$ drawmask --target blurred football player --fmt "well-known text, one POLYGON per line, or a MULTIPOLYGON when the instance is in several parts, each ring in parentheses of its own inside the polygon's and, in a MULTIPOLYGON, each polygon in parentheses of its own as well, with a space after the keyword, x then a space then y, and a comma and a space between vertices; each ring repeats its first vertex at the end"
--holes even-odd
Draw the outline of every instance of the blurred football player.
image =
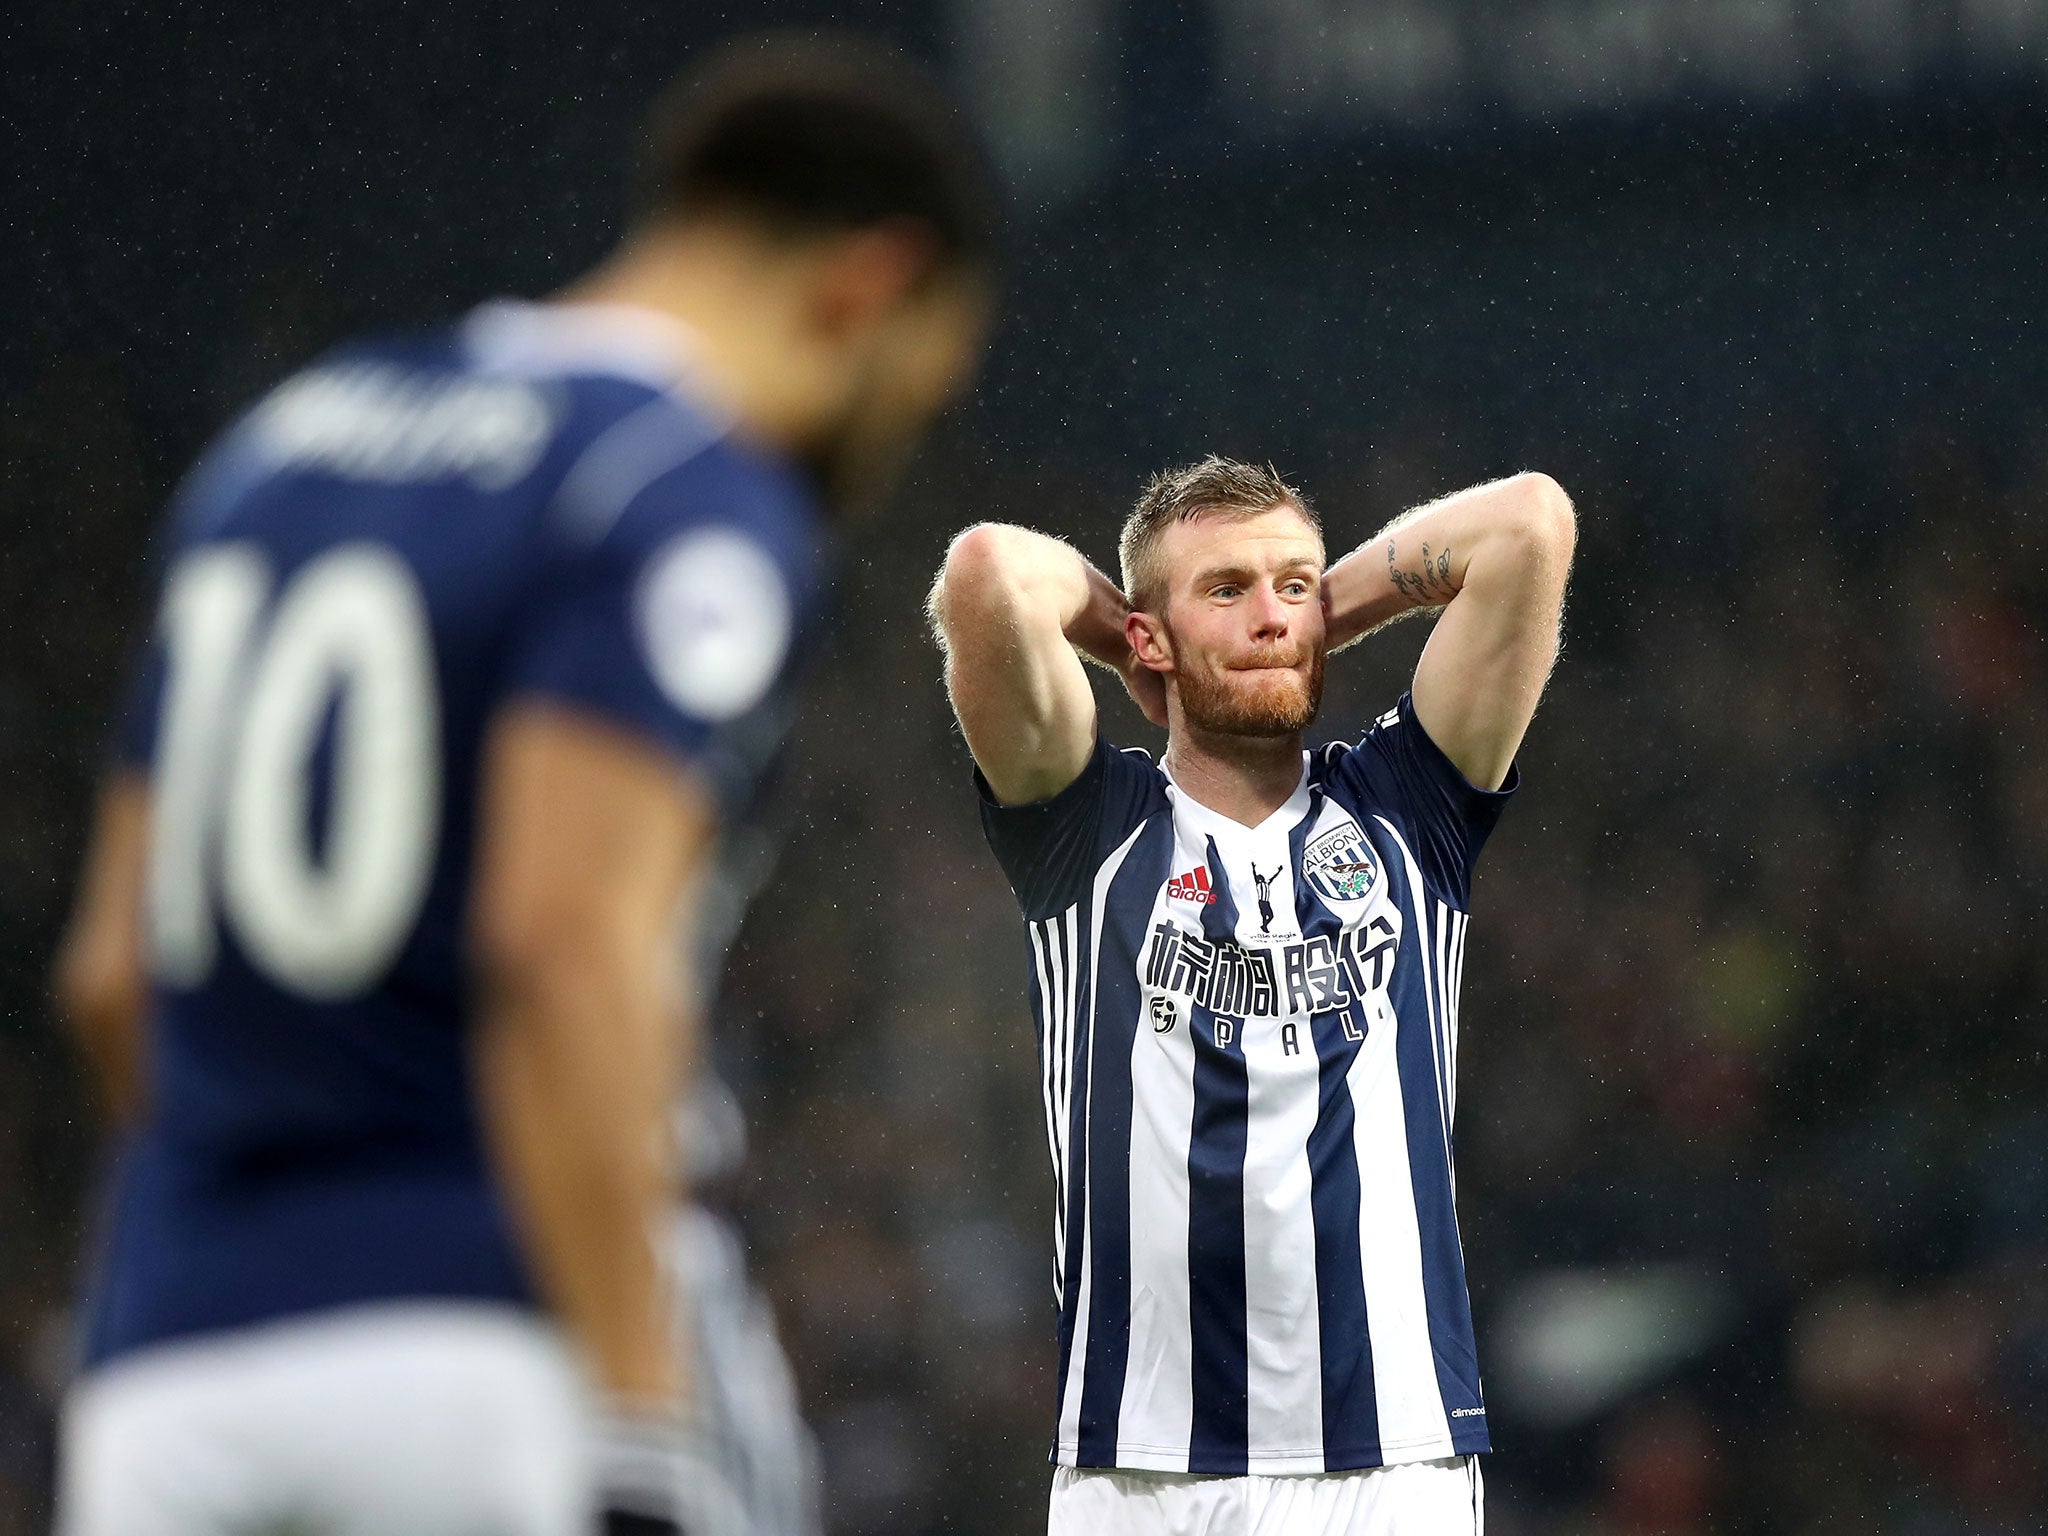
POLYGON ((59 1519, 66 1536, 195 1536, 215 1532, 567 1536, 594 1524, 593 1482, 613 1531, 801 1529, 803 1444, 783 1402, 750 1389, 780 1365, 719 1234, 692 1213, 687 1266, 675 1263, 679 1171, 667 1120, 693 1069, 708 976, 697 945, 730 846, 787 723, 793 667, 812 648, 828 576, 825 519, 867 504, 971 369, 989 310, 991 190, 958 111, 903 58, 850 40, 753 39, 727 49, 655 109, 636 219, 614 255, 548 303, 489 302, 448 327, 343 345, 273 391, 207 450, 176 498, 156 631, 106 787, 56 982, 120 1132, 83 1315, 82 1371, 65 1407, 59 1519), (677 1304, 717 1320, 719 1351, 678 1347, 677 1304), (789 1443, 778 1471, 731 1437, 765 1421, 789 1443))
POLYGON ((1027 919, 1048 1141, 1056 1180, 1054 1278, 1060 1355, 1051 1536, 1159 1536, 1221 1530, 1298 1536, 1480 1536, 1480 1453, 1490 1448, 1453 1201, 1452 1136, 1462 968, 1473 863, 1516 786, 1514 758, 1554 661, 1576 520, 1558 485, 1533 473, 1469 489, 1411 513, 1327 568, 1321 526, 1305 498, 1268 469, 1214 458, 1155 477, 1122 531, 1122 590, 1064 543, 1021 528, 981 524, 956 539, 932 596, 952 699, 979 771, 983 828, 1027 919), (1441 608, 1408 692, 1356 739, 1305 750, 1330 652, 1404 612, 1441 608), (1169 741, 1162 761, 1104 743, 1080 653, 1116 669, 1169 741))

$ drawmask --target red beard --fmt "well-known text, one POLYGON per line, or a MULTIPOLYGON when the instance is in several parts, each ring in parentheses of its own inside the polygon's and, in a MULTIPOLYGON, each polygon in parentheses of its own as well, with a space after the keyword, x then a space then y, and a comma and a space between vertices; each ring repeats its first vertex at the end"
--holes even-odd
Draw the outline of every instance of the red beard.
MULTIPOLYGON (((1284 671, 1226 671, 1177 647, 1175 681, 1184 718, 1196 728, 1222 735, 1265 737, 1294 734, 1305 730, 1318 714, 1324 685, 1324 652, 1313 652, 1307 673, 1284 671)), ((1297 648, 1252 656, 1248 661, 1252 666, 1297 667, 1304 654, 1297 648)))

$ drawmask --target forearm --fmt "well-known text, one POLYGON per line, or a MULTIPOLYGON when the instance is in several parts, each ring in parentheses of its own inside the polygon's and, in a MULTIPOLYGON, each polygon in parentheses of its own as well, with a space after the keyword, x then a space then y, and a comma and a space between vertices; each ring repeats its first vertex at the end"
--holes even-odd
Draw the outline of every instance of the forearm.
POLYGON ((141 1117, 145 1095, 145 1016, 147 995, 142 930, 143 884, 148 832, 148 786, 140 772, 122 771, 101 793, 91 847, 80 880, 77 902, 53 967, 51 992, 87 1063, 103 1110, 112 1125, 127 1126, 141 1117))
POLYGON ((74 1037, 87 1062, 97 1100, 108 1125, 119 1131, 131 1128, 141 1120, 147 1105, 143 992, 139 986, 105 998, 101 1004, 89 1008, 71 1007, 67 1012, 74 1037))
POLYGON ((686 1390, 675 1346, 671 1290, 654 1240, 675 1196, 669 1124, 679 1069, 673 1021, 653 963, 605 965, 596 956, 528 966, 491 988, 479 1023, 481 1096, 492 1148, 537 1281, 603 1390, 620 1401, 652 1405, 678 1402, 686 1390))
POLYGON ((1445 606, 1468 587, 1476 570, 1480 578, 1516 580, 1533 544, 1552 540, 1559 517, 1569 522, 1570 504, 1554 481, 1541 474, 1527 473, 1463 490, 1405 513, 1328 569, 1323 580, 1330 644, 1333 650, 1415 610, 1445 606))

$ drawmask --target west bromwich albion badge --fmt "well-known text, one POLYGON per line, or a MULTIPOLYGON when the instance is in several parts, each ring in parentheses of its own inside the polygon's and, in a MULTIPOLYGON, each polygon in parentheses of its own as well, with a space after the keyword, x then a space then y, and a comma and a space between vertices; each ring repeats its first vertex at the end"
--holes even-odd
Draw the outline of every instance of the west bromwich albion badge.
POLYGON ((1313 840, 1304 848, 1303 867, 1313 888, 1327 901, 1357 902, 1371 897, 1381 877, 1380 865, 1359 826, 1348 821, 1313 840))

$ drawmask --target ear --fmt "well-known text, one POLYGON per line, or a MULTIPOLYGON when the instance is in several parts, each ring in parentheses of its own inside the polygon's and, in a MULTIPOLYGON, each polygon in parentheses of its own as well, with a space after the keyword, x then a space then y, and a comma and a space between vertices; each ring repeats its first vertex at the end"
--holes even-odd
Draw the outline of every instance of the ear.
POLYGON ((1174 671, 1174 661, 1171 642, 1163 623, 1155 615, 1133 610, 1125 616, 1126 640, 1140 663, 1149 670, 1164 674, 1174 671))
POLYGON ((812 308, 821 330, 839 339, 866 329, 907 297, 933 269, 937 260, 937 244, 929 231, 916 221, 899 219, 882 222, 829 240, 822 253, 812 308))

